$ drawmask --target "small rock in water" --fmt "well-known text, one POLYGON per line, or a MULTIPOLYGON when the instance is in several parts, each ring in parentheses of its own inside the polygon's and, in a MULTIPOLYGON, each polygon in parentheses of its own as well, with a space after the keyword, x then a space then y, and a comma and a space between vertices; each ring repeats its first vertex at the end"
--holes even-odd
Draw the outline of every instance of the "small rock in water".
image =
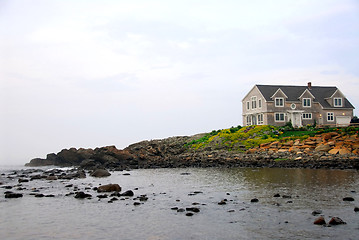
POLYGON ((200 212, 200 209, 198 208, 192 207, 188 207, 190 208, 186 208, 186 211, 195 212, 200 212))
POLYGON ((250 200, 252 201, 250 202, 255 203, 260 201, 256 198, 254 198, 250 200))
POLYGON ((45 196, 46 195, 39 193, 41 194, 35 194, 35 197, 41 198, 45 196))
POLYGON ((92 197, 92 195, 82 192, 78 192, 74 197, 80 199, 88 198, 92 197))
POLYGON ((101 199, 102 198, 107 198, 109 196, 105 194, 102 195, 97 195, 97 197, 101 199))
POLYGON ((186 213, 186 216, 193 216, 194 214, 190 212, 186 213))
POLYGON ((321 216, 317 218, 314 222, 314 224, 319 225, 325 225, 326 223, 326 222, 323 216, 321 216))
POLYGON ((172 207, 171 210, 178 210, 180 208, 176 207, 172 207))
POLYGON ((5 196, 5 198, 18 198, 23 197, 23 194, 19 193, 6 193, 5 196))
POLYGON ((134 201, 133 205, 137 206, 142 204, 139 202, 135 202, 134 201))
POLYGON ((359 211, 359 207, 355 207, 354 210, 356 212, 358 212, 359 211))
POLYGON ((129 190, 125 191, 125 192, 120 194, 120 196, 126 196, 130 197, 134 196, 134 195, 133 191, 129 190))
POLYGON ((274 197, 280 197, 280 193, 279 195, 278 193, 273 196, 274 197))
POLYGON ((222 201, 218 202, 218 205, 223 205, 227 204, 225 200, 220 200, 222 201))
POLYGON ((344 222, 341 218, 337 217, 333 217, 329 222, 329 225, 337 225, 346 224, 346 222, 344 222))
POLYGON ((347 197, 343 198, 343 201, 354 201, 354 198, 352 197, 347 197))
POLYGON ((312 213, 313 216, 317 215, 322 214, 322 210, 314 210, 312 213))

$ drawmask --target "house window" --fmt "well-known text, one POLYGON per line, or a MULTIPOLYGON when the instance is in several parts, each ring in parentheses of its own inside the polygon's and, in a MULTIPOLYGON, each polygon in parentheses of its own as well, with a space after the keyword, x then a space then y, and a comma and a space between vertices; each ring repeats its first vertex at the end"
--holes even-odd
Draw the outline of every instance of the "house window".
POLYGON ((247 125, 248 126, 252 125, 252 121, 251 123, 252 117, 249 115, 246 117, 247 125))
POLYGON ((250 102, 248 101, 246 102, 247 110, 251 109, 250 108, 250 102))
POLYGON ((334 107, 342 107, 342 98, 334 98, 334 107))
POLYGON ((264 121, 263 120, 263 114, 259 114, 258 116, 257 114, 257 121, 258 125, 263 125, 264 121))
POLYGON ((262 99, 258 99, 258 108, 261 109, 262 107, 262 99))
POLYGON ((334 113, 332 112, 328 112, 327 115, 327 121, 329 122, 333 122, 334 120, 334 113))
POLYGON ((309 98, 303 98, 303 107, 311 107, 311 99, 309 98))
POLYGON ((303 119, 312 119, 312 113, 303 113, 302 115, 303 119))
POLYGON ((275 122, 284 122, 285 120, 285 114, 283 113, 275 113, 275 122))
POLYGON ((251 96, 251 101, 252 109, 256 109, 257 99, 257 97, 253 96, 252 98, 251 96))
POLYGON ((275 107, 284 107, 284 98, 275 98, 275 107))

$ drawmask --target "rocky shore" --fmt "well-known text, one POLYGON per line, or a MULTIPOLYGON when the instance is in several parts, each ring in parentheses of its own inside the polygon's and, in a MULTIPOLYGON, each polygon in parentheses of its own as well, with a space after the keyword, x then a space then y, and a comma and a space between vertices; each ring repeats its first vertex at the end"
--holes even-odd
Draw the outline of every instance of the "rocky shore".
POLYGON ((244 149, 241 151, 231 151, 224 145, 207 146, 201 149, 194 149, 186 146, 187 143, 203 137, 203 133, 194 136, 174 137, 158 140, 143 141, 138 143, 133 144, 122 150, 117 149, 115 146, 110 146, 93 149, 77 149, 73 148, 69 149, 65 149, 56 154, 52 153, 47 155, 46 159, 35 158, 25 165, 30 167, 51 165, 60 166, 77 166, 81 169, 91 170, 102 168, 113 170, 135 169, 142 168, 165 168, 188 167, 271 167, 294 168, 317 168, 340 169, 359 169, 359 139, 358 134, 350 135, 346 135, 335 132, 330 132, 314 136, 303 140, 299 139, 285 139, 268 143, 249 149, 244 149))

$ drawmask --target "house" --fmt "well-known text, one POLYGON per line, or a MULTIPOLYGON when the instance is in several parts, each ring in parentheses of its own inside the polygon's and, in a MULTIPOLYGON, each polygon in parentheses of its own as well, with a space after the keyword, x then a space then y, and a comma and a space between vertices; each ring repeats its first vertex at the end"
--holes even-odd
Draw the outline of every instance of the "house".
POLYGON ((298 127, 316 124, 320 125, 343 126, 349 125, 353 115, 354 106, 348 100, 345 96, 337 87, 327 86, 313 86, 310 81, 306 86, 272 85, 255 85, 242 100, 243 125, 269 125, 282 126, 290 121, 294 127, 298 127))

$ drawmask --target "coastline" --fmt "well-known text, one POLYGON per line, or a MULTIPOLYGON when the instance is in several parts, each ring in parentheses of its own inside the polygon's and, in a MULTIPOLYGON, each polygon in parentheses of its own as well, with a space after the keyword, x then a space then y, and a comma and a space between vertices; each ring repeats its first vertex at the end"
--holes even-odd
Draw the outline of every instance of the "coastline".
POLYGON ((248 126, 214 131, 210 133, 190 136, 179 136, 156 140, 144 141, 132 144, 121 150, 113 146, 109 146, 92 149, 77 148, 64 149, 57 154, 53 153, 48 154, 46 159, 36 158, 24 165, 30 167, 47 166, 52 165, 62 167, 74 166, 86 170, 94 170, 100 168, 112 170, 140 169, 145 168, 220 167, 265 167, 290 168, 359 169, 359 137, 356 129, 346 128, 328 132, 309 132, 312 136, 303 136, 299 135, 287 137, 279 137, 283 133, 270 126, 248 126))

